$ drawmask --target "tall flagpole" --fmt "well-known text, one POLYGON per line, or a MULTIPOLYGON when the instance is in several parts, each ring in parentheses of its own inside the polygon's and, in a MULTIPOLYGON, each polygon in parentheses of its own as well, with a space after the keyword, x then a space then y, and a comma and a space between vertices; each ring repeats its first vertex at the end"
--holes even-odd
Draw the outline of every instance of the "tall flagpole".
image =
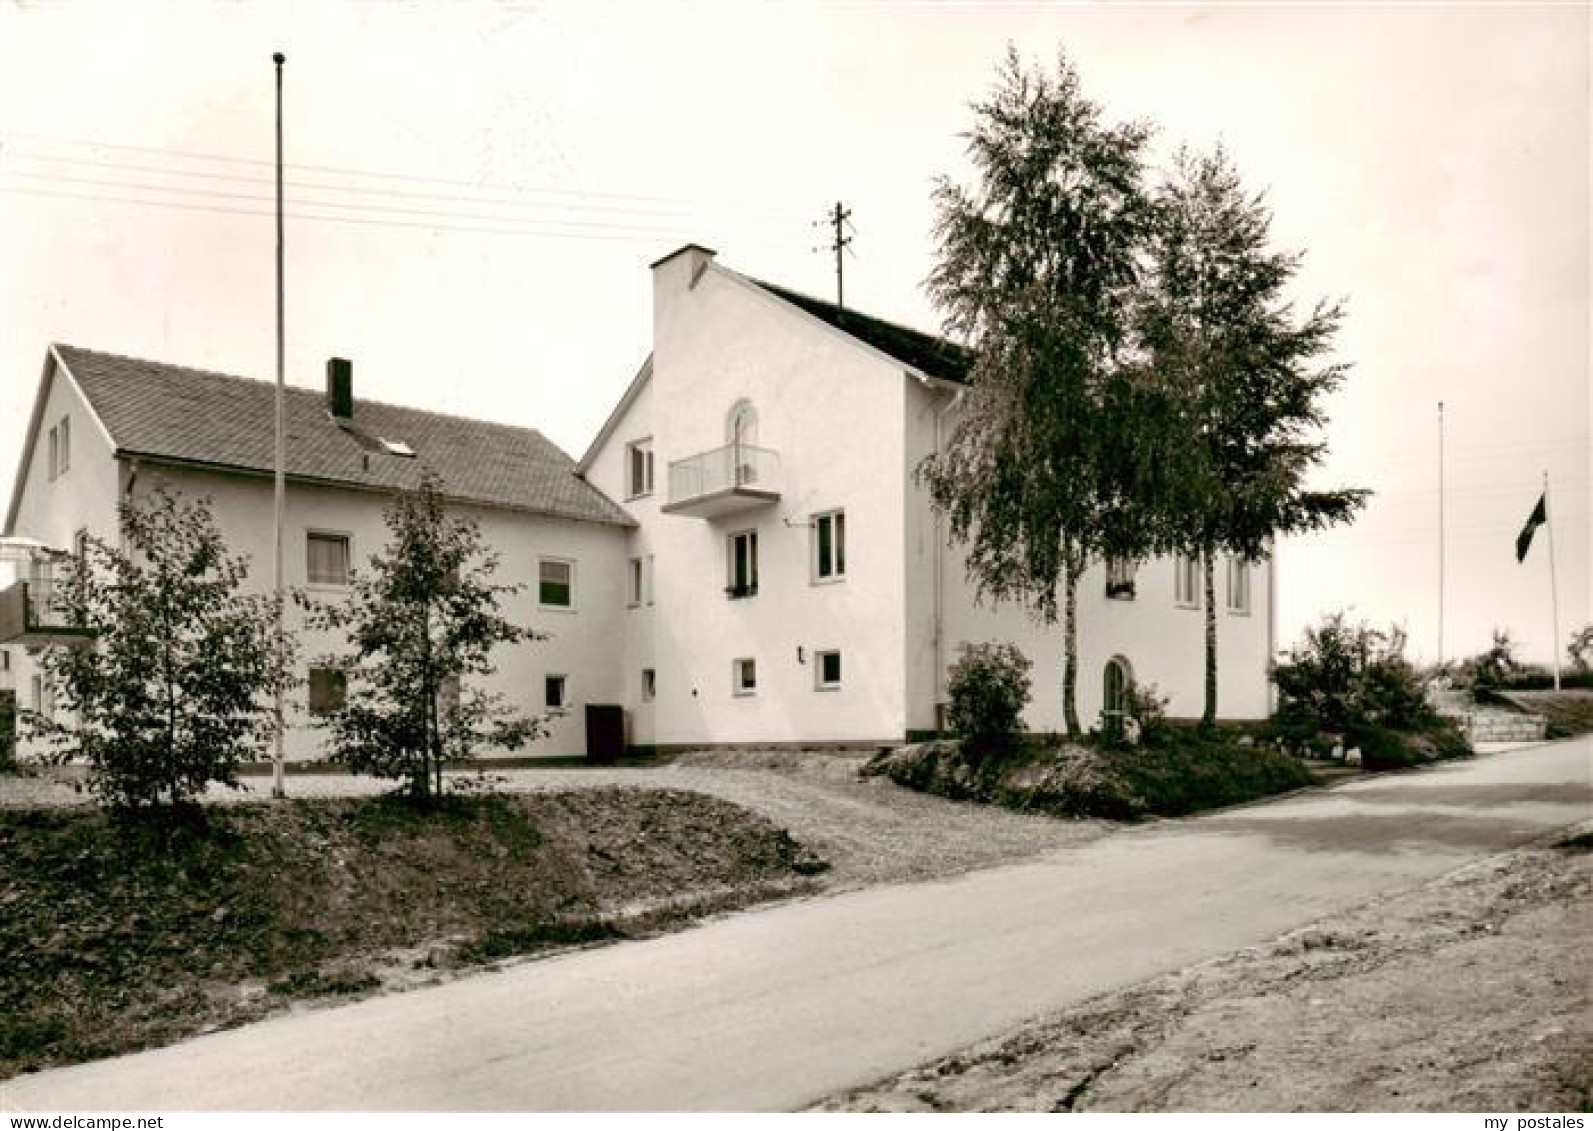
MULTIPOLYGON (((285 607, 283 581, 283 538, 285 487, 285 439, 284 416, 285 386, 284 365, 284 237, 283 190, 282 71, 286 56, 278 52, 273 54, 276 79, 276 365, 274 495, 274 594, 279 640, 285 633, 285 607)), ((284 772, 284 690, 279 680, 275 694, 274 715, 273 798, 285 797, 284 772)))
POLYGON ((1553 634, 1551 638, 1551 650, 1553 654, 1554 690, 1561 691, 1561 677, 1557 591, 1557 578, 1552 517, 1552 508, 1549 501, 1549 482, 1547 472, 1543 472, 1543 495, 1545 520, 1548 536, 1551 571, 1551 612, 1553 624, 1553 634))
POLYGON ((1445 579, 1445 491, 1444 468, 1444 402, 1438 401, 1438 519, 1439 525, 1438 548, 1438 612, 1437 649, 1438 665, 1442 667, 1444 660, 1444 601, 1445 579))

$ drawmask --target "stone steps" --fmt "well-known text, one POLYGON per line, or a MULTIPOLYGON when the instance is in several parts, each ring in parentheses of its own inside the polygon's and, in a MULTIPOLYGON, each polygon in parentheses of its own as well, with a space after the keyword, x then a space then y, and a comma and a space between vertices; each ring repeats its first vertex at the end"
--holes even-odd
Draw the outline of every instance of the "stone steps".
POLYGON ((1493 704, 1477 704, 1467 693, 1447 690, 1433 695, 1435 707, 1440 715, 1455 719, 1472 743, 1524 742, 1543 741, 1548 721, 1543 716, 1493 704))

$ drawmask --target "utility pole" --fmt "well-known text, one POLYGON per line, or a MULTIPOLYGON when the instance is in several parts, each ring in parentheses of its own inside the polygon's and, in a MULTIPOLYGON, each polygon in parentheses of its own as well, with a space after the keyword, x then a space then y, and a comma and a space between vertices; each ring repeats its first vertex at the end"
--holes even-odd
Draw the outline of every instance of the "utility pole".
POLYGON ((835 257, 836 289, 836 306, 844 310, 844 291, 843 252, 847 251, 852 241, 852 235, 846 233, 846 229, 851 229, 851 210, 838 201, 826 215, 825 220, 817 222, 815 226, 829 226, 832 232, 831 242, 818 250, 831 251, 835 257))
MULTIPOLYGON (((286 56, 279 52, 273 54, 276 83, 276 353, 273 578, 277 629, 279 641, 285 632, 284 567, 283 531, 285 502, 284 247, 282 94, 282 70, 286 56)), ((284 691, 279 680, 274 702, 273 798, 285 797, 284 768, 284 691)))

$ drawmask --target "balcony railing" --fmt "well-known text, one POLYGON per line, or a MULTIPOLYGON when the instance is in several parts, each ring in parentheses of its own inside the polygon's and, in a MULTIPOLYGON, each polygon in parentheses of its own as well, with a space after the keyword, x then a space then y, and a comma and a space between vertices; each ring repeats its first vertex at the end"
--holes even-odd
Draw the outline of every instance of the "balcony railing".
POLYGON ((53 581, 17 581, 0 593, 0 643, 33 646, 55 644, 81 644, 92 641, 94 629, 80 625, 74 625, 59 601, 57 587, 53 581))
POLYGON ((772 503, 780 499, 780 460, 777 452, 744 444, 733 444, 700 453, 686 459, 670 462, 668 470, 668 500, 663 510, 668 513, 710 518, 772 503))

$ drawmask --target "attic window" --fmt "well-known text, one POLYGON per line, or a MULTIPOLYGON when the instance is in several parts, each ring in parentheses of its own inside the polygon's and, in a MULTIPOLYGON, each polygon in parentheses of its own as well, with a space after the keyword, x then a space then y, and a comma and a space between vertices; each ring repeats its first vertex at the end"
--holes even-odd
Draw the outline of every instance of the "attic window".
POLYGON ((416 453, 409 445, 402 441, 379 438, 382 445, 388 453, 397 456, 409 458, 414 458, 416 453))

